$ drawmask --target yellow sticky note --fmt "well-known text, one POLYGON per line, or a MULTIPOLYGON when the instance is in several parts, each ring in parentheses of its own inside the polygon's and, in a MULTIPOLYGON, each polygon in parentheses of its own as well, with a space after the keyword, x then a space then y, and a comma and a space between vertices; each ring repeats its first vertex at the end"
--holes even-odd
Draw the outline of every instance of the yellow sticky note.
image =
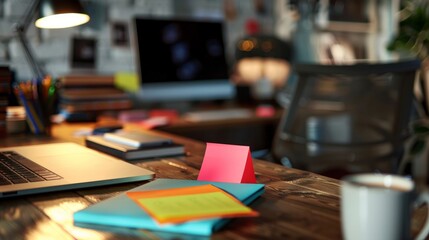
POLYGON ((224 191, 212 185, 203 185, 200 186, 141 192, 128 192, 128 196, 138 203, 150 215, 159 223, 178 223, 186 221, 217 217, 228 218, 234 217, 257 216, 258 212, 254 211, 224 191))
POLYGON ((117 72, 115 75, 115 86, 125 91, 130 92, 135 92, 139 90, 140 86, 139 79, 136 73, 126 72, 117 72))

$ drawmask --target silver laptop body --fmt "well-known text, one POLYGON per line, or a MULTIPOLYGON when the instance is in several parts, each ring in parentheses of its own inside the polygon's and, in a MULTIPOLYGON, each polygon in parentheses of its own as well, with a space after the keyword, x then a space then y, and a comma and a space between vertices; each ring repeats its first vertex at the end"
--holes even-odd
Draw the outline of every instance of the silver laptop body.
MULTIPOLYGON (((6 184, 6 180, 0 180, 0 198, 38 193, 81 188, 147 180, 154 178, 155 174, 150 171, 121 160, 74 143, 55 143, 49 144, 30 145, 15 147, 0 148, 0 161, 10 161, 3 156, 15 157, 14 152, 40 165, 36 170, 36 176, 30 175, 30 181, 24 183, 6 184), (38 177, 43 178, 43 180, 38 179, 38 177)), ((4 165, 0 167, 0 174, 11 174, 11 172, 4 165)), ((28 164, 27 160, 19 160, 17 161, 24 161, 26 166, 34 167, 28 164)), ((24 167, 10 166, 14 168, 22 169, 24 167)), ((22 175, 29 175, 25 173, 22 175)))

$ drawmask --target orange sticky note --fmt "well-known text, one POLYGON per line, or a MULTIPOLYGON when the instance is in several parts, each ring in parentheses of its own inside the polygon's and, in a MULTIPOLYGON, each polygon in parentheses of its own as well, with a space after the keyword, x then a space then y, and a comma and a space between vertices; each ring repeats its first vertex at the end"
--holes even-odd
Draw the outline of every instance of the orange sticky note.
POLYGON ((198 180, 203 181, 229 182, 234 183, 256 183, 252 159, 249 146, 233 145, 229 144, 207 143, 202 165, 199 173, 198 180))
POLYGON ((258 212, 254 211, 226 192, 212 185, 208 184, 207 185, 169 189, 140 192, 127 192, 128 197, 132 199, 160 224, 169 223, 179 223, 192 220, 197 220, 218 217, 228 218, 235 217, 245 217, 258 216, 258 212))

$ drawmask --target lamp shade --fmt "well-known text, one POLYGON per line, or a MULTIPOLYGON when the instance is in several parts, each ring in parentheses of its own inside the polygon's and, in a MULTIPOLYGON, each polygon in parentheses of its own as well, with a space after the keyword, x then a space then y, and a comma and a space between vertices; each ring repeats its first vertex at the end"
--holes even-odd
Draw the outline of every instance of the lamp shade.
POLYGON ((85 13, 82 6, 78 0, 42 0, 40 6, 40 18, 36 20, 35 25, 39 28, 56 29, 61 28, 65 28, 77 26, 85 23, 89 21, 90 17, 85 13))

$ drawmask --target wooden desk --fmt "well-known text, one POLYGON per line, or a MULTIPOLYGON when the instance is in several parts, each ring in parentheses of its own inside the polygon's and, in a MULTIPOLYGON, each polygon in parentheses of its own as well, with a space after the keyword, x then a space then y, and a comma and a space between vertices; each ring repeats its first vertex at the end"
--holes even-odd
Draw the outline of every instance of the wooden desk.
MULTIPOLYGON (((260 212, 261 216, 256 218, 249 218, 235 219, 218 232, 213 235, 212 239, 341 239, 341 234, 339 204, 339 181, 307 172, 288 168, 266 161, 254 160, 255 170, 258 182, 266 184, 265 193, 250 206, 260 212)), ((144 183, 126 184, 36 195, 0 200, 0 239, 130 239, 138 239, 142 238, 159 239, 171 238, 178 239, 189 239, 191 236, 175 235, 163 233, 155 233, 143 230, 116 229, 112 228, 100 231, 75 227, 73 223, 72 214, 76 211, 144 183)), ((188 156, 180 157, 135 161, 136 165, 155 171, 158 178, 196 179, 198 174, 205 146, 199 142, 181 137, 163 134, 172 137, 175 141, 183 143, 189 152, 188 156)), ((91 124, 65 124, 53 127, 53 138, 45 137, 39 137, 19 136, 2 139, 1 146, 21 145, 28 142, 33 143, 71 141, 83 144, 83 137, 72 137, 73 133, 79 129, 91 127, 91 124)))

